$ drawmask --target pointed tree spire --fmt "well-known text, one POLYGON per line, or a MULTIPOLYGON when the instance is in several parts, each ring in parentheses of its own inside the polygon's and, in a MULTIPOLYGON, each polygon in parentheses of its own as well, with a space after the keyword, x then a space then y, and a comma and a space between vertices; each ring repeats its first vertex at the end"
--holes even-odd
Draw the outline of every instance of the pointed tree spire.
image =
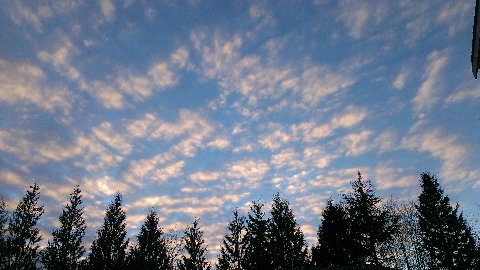
POLYGON ((41 240, 40 231, 36 226, 38 221, 44 212, 44 205, 38 206, 40 186, 35 182, 30 188, 17 206, 16 209, 11 216, 8 228, 9 235, 7 241, 7 248, 8 246, 6 269, 24 270, 36 269, 36 265, 38 261, 38 252, 39 246, 38 244, 41 240))
POLYGON ((3 199, 4 198, 0 196, 0 269, 3 269, 3 266, 6 265, 8 256, 7 251, 8 251, 7 246, 7 224, 9 215, 6 209, 6 205, 3 199))
POLYGON ((351 224, 351 234, 356 243, 352 255, 353 261, 359 261, 364 264, 368 264, 381 265, 380 255, 378 249, 378 247, 392 240, 397 224, 396 220, 387 210, 380 207, 381 198, 375 195, 372 184, 369 180, 365 181, 359 171, 358 174, 358 179, 352 182, 352 192, 344 196, 346 207, 351 224))
POLYGON ((91 252, 89 255, 89 267, 93 270, 105 270, 103 269, 115 270, 124 269, 126 260, 126 249, 128 245, 128 239, 125 239, 127 234, 126 227, 126 217, 125 212, 122 208, 122 200, 121 196, 118 192, 113 201, 107 209, 102 228, 97 233, 97 239, 92 243, 91 252))
POLYGON ((138 244, 131 252, 129 262, 129 268, 133 269, 156 270, 166 270, 173 269, 173 260, 168 251, 167 241, 163 231, 159 224, 159 218, 156 212, 152 210, 146 217, 138 235, 138 244))
POLYGON ((272 256, 273 269, 305 269, 307 262, 307 249, 303 233, 302 233, 291 208, 288 201, 280 197, 279 192, 274 196, 271 213, 270 234, 270 241, 269 245, 272 256))
POLYGON ((217 269, 226 270, 239 270, 243 269, 242 267, 243 251, 243 240, 245 229, 245 218, 240 216, 239 217, 238 209, 233 210, 234 218, 229 222, 228 229, 228 233, 225 235, 218 259, 217 269))
POLYGON ((421 174, 421 185, 422 191, 419 197, 419 201, 417 208, 419 215, 419 222, 423 246, 428 255, 427 263, 430 269, 474 269, 479 266, 478 263, 479 253, 476 249, 476 242, 471 229, 466 222, 462 214, 458 215, 458 204, 455 208, 451 206, 449 197, 445 195, 434 175, 425 172, 421 174))
POLYGON ((317 233, 318 237, 318 244, 312 251, 312 260, 315 267, 330 267, 349 266, 358 264, 358 263, 352 254, 352 249, 355 245, 351 235, 351 225, 344 205, 340 203, 334 205, 332 198, 329 198, 325 207, 322 213, 322 221, 317 233))
POLYGON ((179 265, 179 270, 210 270, 211 268, 210 264, 207 261, 207 250, 204 246, 203 233, 200 228, 198 223, 198 219, 195 219, 192 227, 187 227, 184 233, 183 239, 185 244, 184 247, 185 254, 182 255, 182 259, 179 265))
POLYGON ((78 186, 77 186, 71 194, 69 202, 62 211, 62 213, 59 218, 60 224, 60 228, 54 230, 52 234, 53 238, 48 244, 42 257, 42 261, 46 269, 51 270, 70 270, 77 269, 79 262, 85 251, 82 242, 86 227, 83 215, 82 198, 81 191, 78 186))
POLYGON ((262 209, 263 205, 254 201, 253 201, 248 214, 246 232, 244 239, 244 250, 243 269, 247 270, 266 269, 271 269, 272 261, 268 246, 269 244, 269 226, 270 220, 264 218, 265 214, 262 209))

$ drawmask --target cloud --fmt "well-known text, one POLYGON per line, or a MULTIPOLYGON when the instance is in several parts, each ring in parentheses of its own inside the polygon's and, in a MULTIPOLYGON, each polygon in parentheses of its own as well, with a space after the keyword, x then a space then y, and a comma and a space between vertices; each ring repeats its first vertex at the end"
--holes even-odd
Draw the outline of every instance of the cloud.
POLYGON ((3 184, 4 183, 13 186, 20 187, 24 187, 22 188, 28 187, 28 184, 24 181, 22 177, 17 174, 10 171, 0 171, 0 178, 3 184))
POLYGON ((102 14, 104 15, 107 21, 113 21, 115 17, 115 13, 114 15, 115 9, 115 5, 109 0, 100 0, 100 6, 102 14))
MULTIPOLYGON (((52 9, 47 5, 43 3, 35 8, 31 8, 30 5, 23 4, 22 1, 15 1, 13 7, 10 7, 11 9, 10 17, 15 24, 20 25, 24 23, 28 25, 32 25, 34 29, 38 32, 43 33, 43 25, 44 21, 52 17, 53 13, 52 9)), ((5 6, 9 7, 8 5, 5 6)))
POLYGON ((397 90, 402 90, 405 85, 406 79, 408 74, 407 71, 403 70, 396 76, 396 77, 392 84, 393 87, 397 90))
POLYGON ((229 147, 230 146, 230 142, 228 139, 222 138, 217 138, 207 143, 207 146, 213 148, 221 149, 225 149, 229 147))
POLYGON ((172 86, 176 84, 178 79, 174 76, 174 74, 167 64, 167 63, 160 62, 155 64, 149 69, 148 74, 152 77, 153 81, 154 84, 161 89, 172 86))
POLYGON ((335 160, 338 156, 337 154, 333 154, 326 151, 322 147, 318 146, 314 146, 312 147, 308 147, 304 149, 303 154, 304 160, 308 162, 321 169, 327 167, 334 158, 335 160))
POLYGON ((448 59, 448 57, 445 52, 434 51, 428 56, 424 76, 423 74, 424 80, 417 92, 417 94, 413 100, 415 112, 419 114, 428 110, 432 108, 439 98, 439 93, 441 89, 441 75, 448 59))
POLYGON ((125 194, 130 193, 131 189, 129 185, 120 180, 115 179, 107 175, 96 178, 87 178, 83 180, 83 184, 81 186, 82 190, 82 194, 87 198, 92 198, 96 196, 96 195, 103 196, 103 195, 112 196, 118 192, 125 194))
POLYGON ((209 182, 214 181, 220 179, 221 176, 222 178, 222 173, 218 172, 205 172, 202 171, 191 174, 189 177, 191 181, 196 182, 209 182))
POLYGON ((158 167, 170 161, 174 161, 175 157, 170 153, 164 153, 152 157, 143 159, 137 160, 132 161, 128 169, 123 174, 125 180, 138 186, 141 186, 143 181, 141 181, 158 167))
POLYGON ((384 20, 388 13, 388 5, 385 3, 374 3, 367 1, 343 0, 339 2, 340 13, 338 13, 337 20, 343 22, 348 29, 349 30, 349 34, 352 38, 357 39, 361 38, 367 28, 367 24, 378 24, 384 20))
POLYGON ((182 175, 182 169, 185 165, 185 161, 178 161, 165 167, 160 169, 155 170, 152 175, 152 178, 159 181, 165 181, 171 178, 177 177, 181 175, 182 175))
POLYGON ((349 156, 355 156, 363 153, 367 151, 371 148, 370 144, 369 139, 372 133, 372 132, 368 130, 366 130, 359 132, 355 133, 351 133, 341 138, 341 144, 345 149, 346 155, 349 156))
POLYGON ((109 122, 102 122, 99 126, 92 129, 92 133, 101 141, 113 148, 119 151, 124 155, 128 155, 132 150, 132 146, 122 134, 113 130, 113 125, 109 122))
POLYGON ((268 165, 264 162, 260 160, 249 160, 244 160, 229 164, 227 167, 227 176, 232 178, 239 179, 243 178, 250 184, 255 184, 261 180, 262 180, 265 175, 270 169, 268 165))
POLYGON ((468 167, 469 160, 473 160, 470 149, 473 149, 467 145, 460 144, 455 136, 443 134, 439 129, 429 129, 421 130, 420 127, 410 132, 402 141, 402 146, 413 151, 425 152, 430 154, 434 158, 438 159, 442 162, 441 169, 441 176, 447 180, 467 180, 473 177, 472 176, 468 167))
POLYGON ((405 169, 397 167, 393 167, 386 163, 382 163, 375 167, 373 174, 375 181, 375 186, 380 190, 386 190, 394 188, 403 188, 410 187, 415 185, 417 181, 417 177, 414 175, 406 175, 405 169))
POLYGON ((0 59, 0 100, 8 104, 23 107, 32 104, 39 108, 52 113, 61 111, 64 117, 59 120, 69 120, 72 108, 72 104, 73 96, 69 90, 61 86, 57 86, 53 87, 45 85, 46 75, 38 66, 31 64, 27 64, 10 62, 0 59))
POLYGON ((293 148, 288 148, 283 150, 279 153, 271 156, 271 164, 275 166, 278 170, 279 169, 287 167, 288 170, 299 170, 305 166, 305 165, 300 159, 300 154, 296 152, 293 148))
POLYGON ((470 83, 472 84, 467 84, 454 90, 452 94, 451 94, 446 98, 445 103, 448 105, 455 103, 463 102, 467 101, 478 100, 480 97, 480 86, 477 84, 470 83))
POLYGON ((274 150, 289 142, 290 138, 286 133, 280 130, 277 130, 272 133, 266 134, 261 136, 258 141, 260 145, 261 145, 265 148, 270 148, 268 149, 274 150))

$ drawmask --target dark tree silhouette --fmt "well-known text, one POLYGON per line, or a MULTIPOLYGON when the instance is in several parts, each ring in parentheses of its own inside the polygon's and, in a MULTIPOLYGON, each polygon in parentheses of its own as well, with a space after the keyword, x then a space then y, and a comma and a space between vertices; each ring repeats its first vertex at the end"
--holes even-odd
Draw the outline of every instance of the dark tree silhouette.
POLYGON ((0 269, 4 269, 3 265, 4 266, 6 266, 7 258, 7 231, 8 213, 6 209, 6 205, 3 199, 3 197, 0 197, 0 269))
POLYGON ((6 264, 1 266, 6 268, 3 269, 26 270, 36 269, 36 265, 38 261, 38 257, 37 255, 39 247, 38 243, 42 240, 38 228, 36 228, 37 223, 44 211, 44 206, 38 206, 39 196, 39 185, 35 183, 30 188, 17 206, 10 219, 8 228, 7 247, 8 246, 6 264))
POLYGON ((248 270, 267 269, 271 269, 272 262, 268 247, 269 243, 269 226, 270 220, 264 218, 265 214, 262 209, 263 205, 254 201, 248 214, 246 232, 244 239, 244 250, 243 269, 248 270))
POLYGON ((359 171, 358 178, 352 184, 352 193, 344 195, 347 210, 351 224, 351 234, 353 239, 357 242, 354 246, 352 257, 353 261, 359 261, 370 264, 381 265, 381 256, 379 256, 378 247, 393 239, 393 235, 396 229, 396 224, 395 217, 392 217, 388 211, 379 207, 381 199, 375 195, 371 181, 364 181, 359 171))
POLYGON ((428 259, 427 264, 430 269, 476 269, 479 255, 471 229, 466 222, 462 214, 458 215, 458 204, 455 208, 451 206, 449 197, 444 195, 444 191, 441 189, 435 176, 425 172, 421 174, 421 185, 422 191, 419 197, 419 203, 417 207, 419 215, 419 223, 423 242, 423 246, 428 255, 428 259))
POLYGON ((322 222, 318 230, 318 244, 312 251, 312 262, 315 267, 328 267, 349 266, 359 264, 358 258, 353 257, 352 253, 355 248, 356 243, 351 236, 350 221, 344 205, 340 203, 334 204, 330 197, 322 213, 322 222))
POLYGON ((226 270, 242 270, 243 248, 243 240, 245 228, 245 218, 240 216, 237 209, 233 211, 234 216, 232 220, 228 223, 228 233, 224 237, 223 242, 218 260, 217 269, 226 270))
POLYGON ((167 240, 161 227, 159 227, 159 218, 155 211, 150 211, 146 218, 144 223, 142 226, 138 235, 138 245, 131 250, 129 261, 129 269, 150 270, 167 270, 173 268, 173 260, 168 251, 167 240))
POLYGON ((53 238, 51 242, 49 241, 42 257, 42 261, 46 269, 51 270, 69 270, 78 269, 79 262, 85 251, 82 242, 86 227, 83 216, 82 197, 81 192, 78 185, 70 195, 70 200, 63 210, 61 215, 59 216, 60 228, 54 230, 52 234, 53 238))
POLYGON ((273 265, 272 264, 273 269, 288 269, 292 270, 299 269, 305 269, 307 262, 307 249, 303 233, 302 233, 291 208, 288 201, 280 197, 278 192, 274 197, 271 212, 270 235, 269 247, 273 265))
POLYGON ((117 270, 125 268, 126 260, 126 249, 128 245, 128 240, 125 239, 127 234, 125 221, 126 219, 125 211, 121 208, 122 202, 121 196, 118 192, 113 201, 107 209, 102 228, 97 233, 97 239, 92 244, 88 260, 89 260, 89 269, 96 270, 117 270))
POLYGON ((207 250, 204 246, 203 233, 200 228, 198 224, 198 219, 195 219, 192 227, 187 227, 184 233, 183 239, 185 244, 184 247, 185 254, 182 255, 182 259, 179 264, 179 270, 210 270, 211 267, 206 258, 207 254, 207 250))

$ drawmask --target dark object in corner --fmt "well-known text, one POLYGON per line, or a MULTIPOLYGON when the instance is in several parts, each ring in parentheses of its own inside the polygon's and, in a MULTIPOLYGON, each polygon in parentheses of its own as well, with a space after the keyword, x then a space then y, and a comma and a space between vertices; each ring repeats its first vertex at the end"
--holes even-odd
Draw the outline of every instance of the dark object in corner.
POLYGON ((473 28, 472 49, 471 58, 472 68, 472 72, 475 78, 476 80, 477 78, 477 73, 479 69, 480 63, 479 59, 480 53, 480 9, 479 11, 480 5, 480 0, 476 0, 475 12, 473 28))

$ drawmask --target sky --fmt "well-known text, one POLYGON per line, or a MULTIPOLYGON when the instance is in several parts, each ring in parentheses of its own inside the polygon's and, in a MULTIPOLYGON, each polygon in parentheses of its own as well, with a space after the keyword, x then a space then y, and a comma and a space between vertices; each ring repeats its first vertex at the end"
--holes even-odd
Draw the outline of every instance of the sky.
POLYGON ((474 1, 359 1, 200 1, 111 1, 52 0, 48 1, 2 1, 0 9, 0 194, 12 210, 33 182, 38 182, 45 211, 39 223, 44 239, 48 239, 69 196, 76 184, 82 189, 88 230, 84 240, 88 247, 103 222, 104 213, 117 191, 122 194, 130 238, 134 237, 150 208, 157 211, 164 230, 180 231, 198 217, 211 253, 216 253, 233 210, 238 207, 245 214, 252 200, 262 200, 268 210, 271 199, 276 192, 289 201, 309 244, 314 244, 323 207, 328 197, 340 198, 338 194, 347 193, 359 170, 375 186, 376 194, 402 201, 415 200, 420 192, 419 177, 424 170, 435 174, 453 202, 457 202, 469 218, 478 218, 480 210, 479 132, 480 128, 480 82, 473 78, 470 62, 474 1))

